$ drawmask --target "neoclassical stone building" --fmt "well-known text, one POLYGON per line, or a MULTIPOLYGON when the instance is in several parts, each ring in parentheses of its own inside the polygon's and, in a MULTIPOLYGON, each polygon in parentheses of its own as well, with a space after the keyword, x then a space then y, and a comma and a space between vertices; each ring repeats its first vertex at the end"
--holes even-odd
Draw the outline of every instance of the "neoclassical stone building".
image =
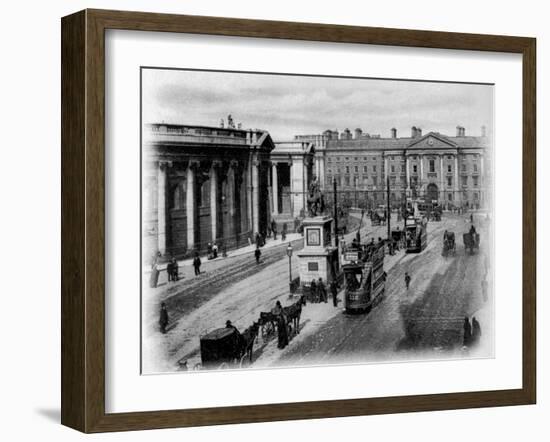
POLYGON ((370 204, 386 204, 386 182, 389 177, 391 202, 396 205, 408 197, 418 197, 437 201, 447 207, 487 207, 491 205, 492 171, 490 141, 483 126, 479 136, 467 136, 464 128, 458 125, 455 137, 432 132, 423 135, 420 128, 412 127, 410 136, 398 138, 396 129, 392 128, 390 137, 385 138, 378 135, 364 134, 361 129, 357 129, 352 133, 348 128, 342 132, 328 130, 320 135, 296 136, 297 140, 312 140, 317 137, 316 153, 315 160, 325 183, 326 189, 335 179, 340 190, 361 192, 361 196, 367 195, 370 204))
POLYGON ((157 251, 163 255, 184 256, 195 250, 204 250, 209 242, 214 242, 229 249, 246 244, 256 233, 266 229, 271 217, 270 153, 274 148, 274 144, 268 132, 260 130, 244 130, 232 127, 210 127, 156 123, 144 126, 144 140, 142 154, 142 220, 144 258, 157 251))

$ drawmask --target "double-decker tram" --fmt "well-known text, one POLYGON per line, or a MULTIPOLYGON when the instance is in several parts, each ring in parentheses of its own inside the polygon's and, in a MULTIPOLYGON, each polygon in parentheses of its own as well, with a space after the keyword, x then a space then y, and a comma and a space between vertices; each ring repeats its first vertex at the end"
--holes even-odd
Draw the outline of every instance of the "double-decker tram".
POLYGON ((427 219, 424 217, 421 218, 417 217, 408 217, 405 221, 405 231, 406 253, 418 253, 425 249, 427 245, 427 219))
POLYGON ((386 275, 383 268, 384 260, 384 241, 377 244, 362 245, 345 253, 345 260, 349 262, 343 265, 343 269, 345 281, 345 309, 347 313, 360 312, 368 313, 384 296, 386 275))

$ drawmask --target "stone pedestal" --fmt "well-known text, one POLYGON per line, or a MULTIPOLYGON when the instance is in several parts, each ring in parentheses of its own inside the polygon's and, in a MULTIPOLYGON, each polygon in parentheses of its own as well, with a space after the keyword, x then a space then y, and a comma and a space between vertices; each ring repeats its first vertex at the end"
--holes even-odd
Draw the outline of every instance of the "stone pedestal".
POLYGON ((317 216, 303 219, 304 239, 304 247, 297 255, 299 260, 300 278, 301 285, 309 286, 312 280, 317 281, 320 277, 327 286, 336 277, 340 271, 338 261, 338 250, 331 245, 332 218, 328 216, 317 216))

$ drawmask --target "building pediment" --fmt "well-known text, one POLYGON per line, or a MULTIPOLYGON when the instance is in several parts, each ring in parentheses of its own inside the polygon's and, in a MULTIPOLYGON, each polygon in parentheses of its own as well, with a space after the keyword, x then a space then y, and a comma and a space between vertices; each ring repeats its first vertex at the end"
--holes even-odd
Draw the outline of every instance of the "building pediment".
POLYGON ((445 137, 440 134, 431 132, 417 139, 413 139, 408 145, 408 149, 430 150, 433 149, 447 149, 451 148, 455 149, 458 147, 457 144, 445 137))

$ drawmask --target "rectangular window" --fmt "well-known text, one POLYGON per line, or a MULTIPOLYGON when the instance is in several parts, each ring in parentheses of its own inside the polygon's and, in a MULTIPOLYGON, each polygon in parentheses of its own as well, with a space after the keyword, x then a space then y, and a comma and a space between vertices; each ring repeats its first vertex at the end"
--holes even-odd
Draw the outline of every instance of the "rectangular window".
POLYGON ((463 176, 462 179, 462 186, 465 187, 467 186, 467 176, 463 176))
POLYGON ((478 185, 478 178, 480 177, 476 176, 473 176, 473 183, 474 187, 477 187, 478 185))
POLYGON ((404 163, 401 167, 401 171, 402 173, 406 173, 406 166, 404 163))
POLYGON ((345 178, 345 185, 348 186, 350 185, 350 178, 351 177, 347 176, 345 178))
POLYGON ((449 163, 447 166, 447 172, 450 173, 452 172, 452 167, 449 163))
POLYGON ((453 200, 453 197, 452 193, 449 193, 448 196, 448 200, 451 201, 453 200))
POLYGON ((413 166, 413 173, 417 173, 417 166, 415 163, 413 166))
POLYGON ((354 169, 355 173, 358 173, 358 166, 354 166, 354 169))
POLYGON ((431 173, 435 173, 435 160, 431 159, 429 161, 429 172, 431 173))
POLYGON ((372 170, 375 174, 377 171, 377 166, 375 165, 372 166, 372 170))
POLYGON ((350 169, 349 166, 346 166, 345 169, 346 173, 350 174, 348 173, 350 173, 350 169))
POLYGON ((473 165, 473 169, 474 173, 477 173, 478 171, 478 166, 475 162, 473 165))
POLYGON ((377 186, 377 177, 372 177, 373 186, 377 186))
POLYGON ((395 166, 393 165, 391 165, 391 173, 395 173, 395 166))
POLYGON ((366 173, 368 172, 368 167, 367 166, 363 166, 363 172, 366 173))
POLYGON ((452 177, 447 177, 447 186, 450 187, 452 186, 452 177))
POLYGON ((467 166, 464 162, 462 165, 462 172, 466 172, 467 170, 467 166))

